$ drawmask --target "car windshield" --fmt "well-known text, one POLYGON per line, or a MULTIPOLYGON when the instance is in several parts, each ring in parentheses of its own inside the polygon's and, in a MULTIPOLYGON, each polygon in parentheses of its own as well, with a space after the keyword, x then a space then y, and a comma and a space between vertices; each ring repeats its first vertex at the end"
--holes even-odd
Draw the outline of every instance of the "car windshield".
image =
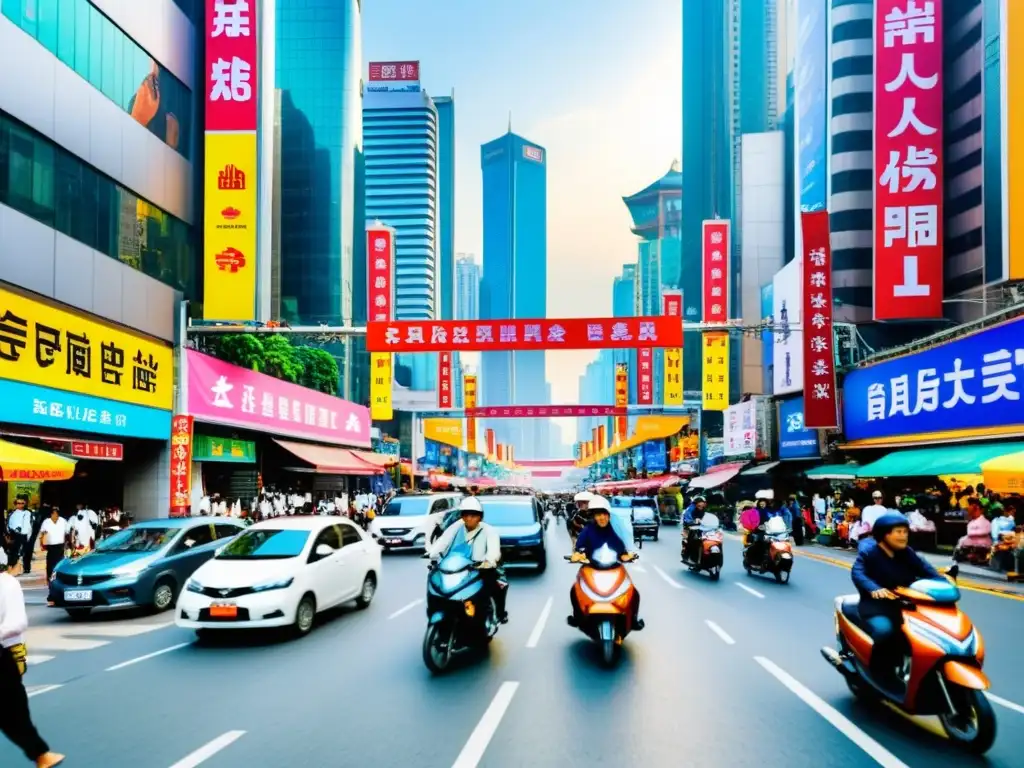
POLYGON ((165 527, 150 527, 132 527, 119 532, 100 542, 96 548, 96 552, 154 552, 168 544, 181 529, 165 527))
POLYGON ((529 525, 536 522, 532 500, 508 500, 488 499, 483 503, 484 515, 484 521, 493 526, 516 526, 529 525))
POLYGON ((411 497, 397 498, 391 501, 382 512, 382 516, 426 516, 429 512, 430 506, 437 498, 430 496, 420 496, 418 497, 411 497))
POLYGON ((310 534, 307 530, 259 528, 249 530, 235 538, 215 557, 219 560, 238 560, 285 559, 297 557, 302 553, 310 534))

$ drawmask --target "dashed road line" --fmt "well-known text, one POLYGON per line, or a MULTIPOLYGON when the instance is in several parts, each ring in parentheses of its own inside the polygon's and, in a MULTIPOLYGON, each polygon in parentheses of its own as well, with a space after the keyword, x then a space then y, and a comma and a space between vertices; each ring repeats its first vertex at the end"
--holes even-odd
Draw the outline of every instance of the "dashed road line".
POLYGON ((526 644, 526 648, 536 648, 547 622, 548 622, 553 605, 553 597, 549 597, 546 602, 526 644))
POLYGON ((683 585, 674 579, 659 566, 655 564, 653 567, 658 575, 667 583, 672 587, 681 590, 686 588, 683 585))
MULTIPOLYGON (((488 708, 474 730, 451 768, 476 768, 480 763, 489 744, 512 700, 519 686, 519 682, 507 681, 502 684, 488 708)), ((174 765, 172 768, 186 768, 174 765)))
POLYGON ((417 599, 397 610, 388 616, 388 620, 394 619, 419 605, 423 603, 423 599, 417 599))
POLYGON ((227 732, 209 742, 174 764, 170 768, 195 768, 226 748, 243 736, 247 731, 236 730, 227 732))
POLYGON ((705 624, 724 642, 728 645, 735 645, 735 640, 729 635, 716 623, 710 620, 705 620, 705 624))
POLYGON ((764 599, 765 595, 739 582, 734 582, 736 586, 750 594, 760 599, 764 599))

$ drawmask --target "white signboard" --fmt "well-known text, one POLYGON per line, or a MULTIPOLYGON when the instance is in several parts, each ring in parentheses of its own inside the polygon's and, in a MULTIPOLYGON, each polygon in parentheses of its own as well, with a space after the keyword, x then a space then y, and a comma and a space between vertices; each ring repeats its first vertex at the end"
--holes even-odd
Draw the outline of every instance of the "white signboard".
POLYGON ((725 457, 755 454, 756 449, 757 421, 757 403, 754 399, 730 406, 724 411, 724 453, 725 457))
POLYGON ((773 322, 774 326, 773 373, 773 395, 782 395, 803 391, 803 350, 802 331, 796 329, 801 321, 801 281, 802 257, 798 256, 774 275, 773 283, 773 322))

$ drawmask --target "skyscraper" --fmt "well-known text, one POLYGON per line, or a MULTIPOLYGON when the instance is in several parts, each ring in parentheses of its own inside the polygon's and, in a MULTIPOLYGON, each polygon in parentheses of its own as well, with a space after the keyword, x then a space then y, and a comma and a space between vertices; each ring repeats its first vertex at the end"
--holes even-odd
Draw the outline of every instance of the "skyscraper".
POLYGON ((462 320, 475 320, 480 318, 480 297, 481 267, 472 254, 458 254, 455 263, 455 281, 456 287, 455 310, 455 318, 462 320))
POLYGON ((455 210, 455 104, 453 91, 451 96, 433 98, 438 115, 437 130, 437 185, 439 278, 438 282, 439 318, 447 320, 454 318, 456 285, 454 272, 455 252, 454 224, 455 210))
MULTIPOLYGON (((481 161, 483 180, 483 271, 480 293, 480 319, 537 318, 546 317, 547 261, 546 150, 510 131, 481 147, 481 161)), ((481 401, 483 405, 536 404, 545 402, 546 367, 544 351, 530 352, 484 352, 481 364, 481 401)), ((526 458, 546 454, 547 440, 540 444, 535 422, 510 422, 506 418, 493 425, 498 441, 514 443, 519 457, 526 458)))
MULTIPOLYGON (((428 320, 437 318, 438 238, 438 112, 431 97, 420 89, 416 64, 416 79, 396 82, 396 89, 371 82, 364 97, 362 114, 365 164, 365 216, 367 221, 380 220, 396 229, 395 258, 395 320, 428 320)), ((430 390, 436 385, 436 355, 398 355, 395 375, 396 381, 415 390, 430 390)), ((371 69, 396 65, 371 65, 371 69)))

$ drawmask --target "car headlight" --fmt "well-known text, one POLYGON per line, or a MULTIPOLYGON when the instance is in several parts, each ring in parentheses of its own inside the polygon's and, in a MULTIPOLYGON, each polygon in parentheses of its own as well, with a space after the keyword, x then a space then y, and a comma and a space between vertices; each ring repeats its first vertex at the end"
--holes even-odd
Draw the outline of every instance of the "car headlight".
POLYGON ((253 592, 262 592, 287 588, 292 585, 295 577, 290 577, 288 578, 253 586, 253 592))
POLYGON ((112 576, 117 577, 133 576, 139 574, 150 565, 150 561, 140 561, 116 568, 110 572, 112 576))
POLYGON ((191 578, 186 584, 186 590, 190 592, 201 594, 204 589, 203 585, 191 578))

